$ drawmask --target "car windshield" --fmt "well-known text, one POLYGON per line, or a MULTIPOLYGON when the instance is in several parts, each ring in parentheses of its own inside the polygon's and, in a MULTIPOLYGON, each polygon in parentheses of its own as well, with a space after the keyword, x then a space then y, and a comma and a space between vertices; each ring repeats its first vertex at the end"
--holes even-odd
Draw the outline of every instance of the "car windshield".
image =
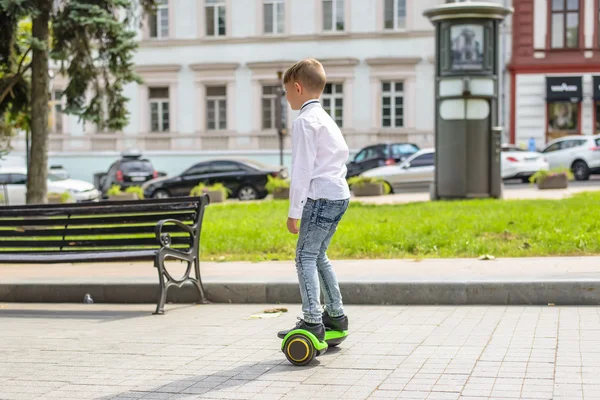
POLYGON ((508 151, 515 152, 526 152, 527 150, 519 148, 520 147, 507 146, 503 146, 502 149, 503 152, 510 152, 508 151))
POLYGON ((48 176, 48 180, 52 182, 54 182, 63 181, 67 179, 67 178, 53 174, 49 174, 48 176))
POLYGON ((418 152, 414 154, 407 159, 401 164, 405 165, 407 164, 411 164, 418 158, 427 155, 433 155, 436 153, 429 151, 425 152, 418 152))
POLYGON ((411 154, 416 153, 419 149, 418 147, 412 144, 396 144, 392 145, 392 153, 394 156, 401 155, 411 154))
POLYGON ((153 166, 149 161, 145 160, 133 160, 129 161, 122 162, 121 169, 125 175, 130 172, 153 172, 153 166))
POLYGON ((253 168, 261 170, 266 170, 271 169, 274 167, 255 160, 249 160, 243 159, 245 160, 240 160, 241 163, 249 166, 253 168))

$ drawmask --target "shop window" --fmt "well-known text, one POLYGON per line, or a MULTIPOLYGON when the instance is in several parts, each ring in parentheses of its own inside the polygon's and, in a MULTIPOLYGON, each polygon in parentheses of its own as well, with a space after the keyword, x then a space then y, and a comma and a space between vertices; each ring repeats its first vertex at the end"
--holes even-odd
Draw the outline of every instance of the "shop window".
POLYGON ((549 141, 564 136, 578 133, 579 121, 579 113, 580 103, 574 103, 566 101, 558 101, 554 102, 548 103, 548 127, 547 138, 549 141))

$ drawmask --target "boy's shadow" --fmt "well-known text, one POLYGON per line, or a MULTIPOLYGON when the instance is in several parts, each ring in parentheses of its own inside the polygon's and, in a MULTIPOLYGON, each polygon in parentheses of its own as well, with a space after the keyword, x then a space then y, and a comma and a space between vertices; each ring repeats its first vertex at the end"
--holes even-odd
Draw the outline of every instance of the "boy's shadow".
MULTIPOLYGON (((219 371, 208 374, 195 376, 179 380, 147 390, 132 390, 99 398, 101 400, 108 400, 117 397, 127 397, 130 395, 144 393, 157 393, 189 395, 193 395, 210 394, 211 392, 230 389, 242 386, 250 382, 259 380, 258 378, 274 373, 311 370, 318 367, 322 364, 317 357, 309 365, 300 367, 292 365, 286 361, 280 361, 262 362, 236 367, 232 369, 219 371)), ((339 353, 342 350, 337 347, 330 347, 323 356, 339 353)))

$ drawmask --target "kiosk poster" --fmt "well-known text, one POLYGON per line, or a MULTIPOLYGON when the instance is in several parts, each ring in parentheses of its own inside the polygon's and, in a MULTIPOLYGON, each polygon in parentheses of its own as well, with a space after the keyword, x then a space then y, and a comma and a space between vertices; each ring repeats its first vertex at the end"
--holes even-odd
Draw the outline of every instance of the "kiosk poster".
POLYGON ((479 70, 483 69, 484 35, 484 29, 482 25, 472 24, 451 25, 450 37, 451 35, 451 70, 479 70))

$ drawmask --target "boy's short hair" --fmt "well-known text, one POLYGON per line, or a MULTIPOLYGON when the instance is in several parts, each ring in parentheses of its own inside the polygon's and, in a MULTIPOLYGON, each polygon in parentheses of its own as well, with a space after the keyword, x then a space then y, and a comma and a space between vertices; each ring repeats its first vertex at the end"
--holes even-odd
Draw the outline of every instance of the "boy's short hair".
POLYGON ((311 92, 317 92, 321 93, 324 89, 326 82, 326 75, 323 67, 321 63, 315 59, 306 59, 296 63, 285 72, 283 79, 283 83, 286 84, 290 82, 299 82, 311 92))

